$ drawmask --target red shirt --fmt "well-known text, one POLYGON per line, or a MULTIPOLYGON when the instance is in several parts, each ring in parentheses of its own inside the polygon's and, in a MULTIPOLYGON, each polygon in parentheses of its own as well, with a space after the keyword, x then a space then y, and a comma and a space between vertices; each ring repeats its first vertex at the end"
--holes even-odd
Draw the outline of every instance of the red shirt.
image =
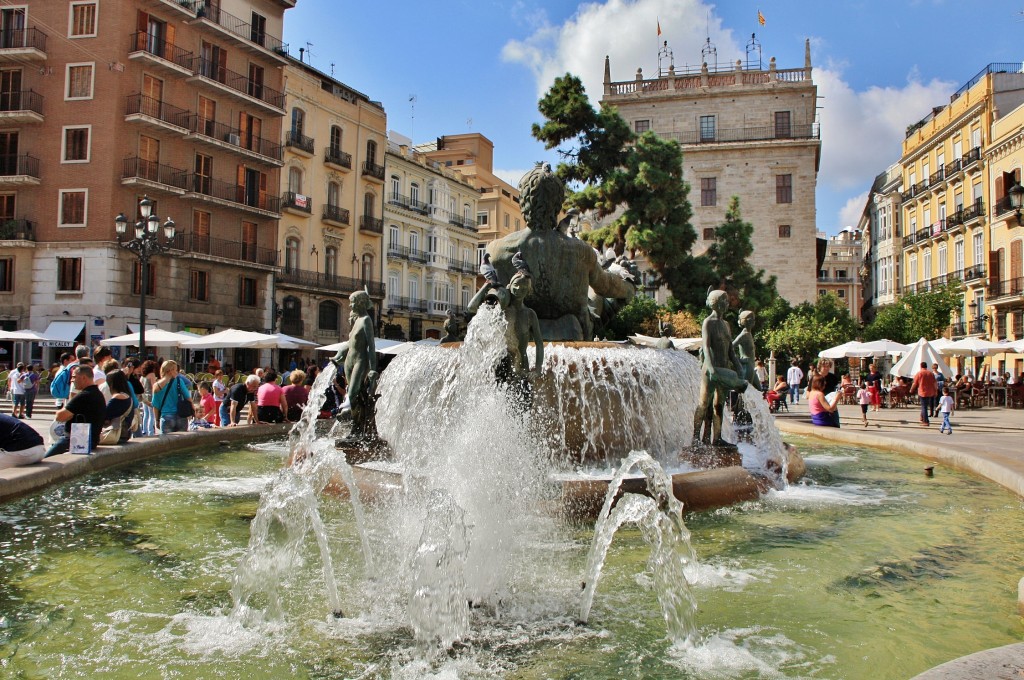
POLYGON ((925 368, 920 370, 915 374, 911 388, 912 390, 916 389, 919 397, 932 397, 937 396, 937 382, 934 373, 930 370, 925 368))

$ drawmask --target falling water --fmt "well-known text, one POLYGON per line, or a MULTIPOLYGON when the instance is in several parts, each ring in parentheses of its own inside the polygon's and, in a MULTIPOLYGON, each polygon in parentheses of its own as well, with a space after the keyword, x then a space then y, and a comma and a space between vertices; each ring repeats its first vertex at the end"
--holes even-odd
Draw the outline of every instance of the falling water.
POLYGON ((673 495, 671 479, 651 456, 643 451, 633 451, 623 461, 610 482, 603 507, 595 527, 595 534, 588 557, 578 618, 587 623, 604 562, 614 534, 621 525, 628 522, 638 524, 651 552, 648 563, 654 576, 654 583, 669 635, 676 642, 692 641, 696 630, 693 620, 696 604, 684 575, 686 567, 697 562, 689 540, 690 535, 682 519, 682 505, 673 495), (636 467, 646 476, 650 497, 627 493, 612 507, 623 480, 636 467))

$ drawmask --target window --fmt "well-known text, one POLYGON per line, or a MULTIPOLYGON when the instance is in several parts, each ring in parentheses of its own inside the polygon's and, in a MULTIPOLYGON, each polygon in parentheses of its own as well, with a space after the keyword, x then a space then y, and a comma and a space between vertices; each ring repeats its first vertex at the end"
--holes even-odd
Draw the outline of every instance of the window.
POLYGON ((327 188, 327 202, 329 206, 336 207, 340 206, 340 185, 335 182, 329 182, 327 188))
POLYGON ((372 165, 376 165, 376 160, 377 146, 376 142, 372 140, 368 140, 366 146, 366 162, 372 165))
POLYGON ((87 213, 87 201, 88 189, 68 189, 66 190, 60 190, 60 215, 59 226, 74 227, 85 226, 87 213))
POLYGON ((290 167, 288 175, 288 191, 294 194, 302 194, 303 178, 303 173, 301 169, 296 167, 290 167))
POLYGON ((323 331, 339 331, 340 307, 335 301, 328 300, 320 303, 318 311, 319 323, 319 328, 323 331))
MULTIPOLYGON (((137 261, 134 264, 132 274, 132 293, 138 296, 141 292, 142 272, 142 263, 137 261)), ((147 265, 146 280, 146 295, 150 295, 154 294, 156 277, 156 266, 151 263, 147 265)))
POLYGON ((213 160, 212 156, 201 154, 196 154, 194 161, 195 176, 194 177, 194 185, 192 188, 195 192, 207 195, 211 194, 212 190, 212 166, 213 160))
POLYGON ((14 262, 13 258, 0 258, 0 292, 14 292, 14 287, 13 272, 14 262))
POLYGON ((399 248, 401 243, 400 238, 400 232, 397 226, 393 225, 389 227, 389 241, 388 239, 389 248, 394 249, 399 248))
POLYGON ((703 240, 715 240, 715 227, 707 227, 703 229, 703 240))
POLYGON ((91 126, 84 126, 80 127, 64 127, 62 158, 63 162, 88 162, 90 157, 90 147, 89 143, 91 126))
POLYGON ((650 120, 635 120, 635 131, 637 134, 641 134, 650 130, 650 120))
POLYGON ((243 221, 241 225, 242 259, 249 261, 256 261, 257 257, 257 241, 258 227, 257 223, 248 221, 243 221))
POLYGON ((701 206, 715 206, 717 202, 717 178, 712 177, 701 178, 701 206))
POLYGON ((57 264, 58 272, 57 291, 74 291, 76 292, 81 290, 81 258, 65 258, 57 257, 57 264))
POLYGON ((372 253, 363 254, 362 263, 362 270, 361 274, 363 283, 372 282, 375 280, 374 273, 374 257, 372 253))
POLYGON ((791 111, 778 111, 774 113, 775 138, 789 138, 791 135, 791 111))
MULTIPOLYGON (((263 67, 256 64, 250 63, 248 70, 249 75, 248 86, 248 94, 258 99, 263 99, 264 71, 263 67)), ((226 70, 222 70, 222 83, 226 76, 226 70)))
POLYGON ((504 228, 509 230, 510 226, 510 216, 507 212, 504 216, 504 228))
POLYGON ((332 154, 336 155, 341 152, 342 146, 342 129, 338 126, 332 126, 330 129, 330 149, 332 154))
POLYGON ((836 279, 843 279, 847 278, 847 270, 839 269, 835 270, 836 279))
POLYGON ((324 272, 327 277, 330 278, 336 277, 338 273, 338 251, 336 247, 332 246, 328 246, 325 250, 324 267, 324 272))
POLYGON ((298 239, 294 237, 290 237, 286 239, 285 258, 285 265, 284 267, 286 272, 293 272, 299 270, 299 252, 300 244, 298 239))
POLYGON ((255 307, 257 298, 256 289, 256 279, 248 277, 240 277, 239 306, 255 307))
POLYGON ((700 141, 705 142, 714 141, 716 137, 716 125, 715 116, 711 115, 700 116, 699 122, 700 130, 700 141))
POLYGON ((265 41, 266 31, 266 17, 254 12, 251 13, 250 36, 251 41, 259 45, 263 46, 265 41))
POLYGON ((836 291, 839 298, 842 299, 846 297, 846 293, 845 289, 840 289, 836 291))
POLYGON ((787 203, 792 203, 792 174, 783 174, 781 175, 776 175, 776 202, 780 204, 787 203))
POLYGON ((416 183, 410 183, 410 199, 413 207, 419 207, 420 193, 420 186, 416 183))
POLYGON ((96 36, 97 16, 97 6, 96 2, 71 2, 69 12, 69 37, 75 38, 96 36))
POLYGON ((300 140, 304 134, 304 126, 305 114, 302 109, 296 107, 292 109, 291 120, 291 131, 293 140, 300 140))
POLYGON ((204 211, 194 210, 192 224, 192 247, 194 251, 209 254, 211 242, 210 238, 211 228, 211 213, 204 211))
POLYGON ((398 201, 401 194, 400 185, 400 177, 393 175, 390 178, 391 185, 391 189, 392 201, 398 201))
POLYGON ((68 64, 66 67, 66 78, 65 99, 70 100, 92 99, 93 93, 94 63, 81 63, 79 64, 68 64))
POLYGON ((477 212, 477 226, 487 226, 488 224, 489 216, 487 212, 477 212))
POLYGON ((791 225, 779 225, 778 230, 778 234, 779 238, 791 238, 791 225))

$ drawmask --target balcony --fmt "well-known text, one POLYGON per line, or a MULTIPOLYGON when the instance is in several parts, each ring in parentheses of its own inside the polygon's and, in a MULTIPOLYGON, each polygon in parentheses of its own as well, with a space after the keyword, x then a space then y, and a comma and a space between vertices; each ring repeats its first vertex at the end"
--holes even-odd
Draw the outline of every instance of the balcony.
POLYGON ((349 294, 363 289, 363 282, 359 279, 312 271, 292 268, 287 268, 277 274, 276 282, 280 285, 300 286, 306 288, 337 295, 349 294))
POLYGON ((283 149, 280 145, 269 140, 252 134, 245 134, 238 128, 202 118, 197 114, 188 114, 185 118, 189 139, 276 167, 283 166, 283 149))
POLYGON ((359 228, 361 232, 376 234, 383 234, 383 220, 379 218, 375 218, 364 214, 360 219, 359 228))
POLYGON ((308 216, 312 214, 312 202, 309 196, 289 191, 282 194, 282 209, 304 216, 308 216))
POLYGON ((248 77, 221 67, 216 62, 198 57, 194 57, 192 63, 193 76, 187 82, 205 85, 218 92, 224 93, 242 102, 255 105, 273 115, 284 116, 284 94, 248 77))
POLYGON ((0 158, 0 185, 5 187, 27 185, 40 185, 39 159, 27 154, 18 155, 14 154, 2 154, 0 158))
POLYGON ((981 151, 980 147, 974 147, 963 156, 961 160, 961 168, 965 171, 973 169, 977 169, 975 166, 981 167, 979 163, 981 156, 981 151))
POLYGON ((285 136, 285 146, 306 154, 311 157, 314 152, 314 139, 306 136, 295 130, 289 130, 285 136))
POLYGON ((818 283, 835 284, 851 284, 855 282, 855 278, 851 276, 839 277, 825 277, 819 276, 817 279, 818 283))
POLYGON ((185 193, 187 186, 187 171, 137 157, 124 158, 121 180, 122 185, 138 187, 148 191, 175 195, 179 196, 185 193))
POLYGON ((254 244, 233 240, 227 240, 198 235, 193 233, 183 233, 179 232, 175 236, 172 247, 187 255, 206 256, 250 263, 270 267, 278 266, 278 250, 258 247, 254 244))
POLYGON ((125 117, 126 122, 135 122, 155 131, 183 134, 187 133, 188 117, 190 115, 188 111, 142 94, 137 93, 128 96, 126 100, 125 117))
POLYGON ((928 185, 932 187, 944 181, 945 177, 944 168, 940 167, 936 172, 931 174, 928 179, 928 185))
POLYGON ((351 170, 352 166, 352 155, 345 152, 329 147, 325 149, 324 162, 329 166, 344 170, 351 170))
POLYGON ((186 184, 186 198, 194 199, 234 208, 240 208, 246 211, 267 217, 280 218, 281 204, 281 198, 253 188, 249 188, 198 174, 192 173, 187 175, 186 184))
POLYGON ((136 60, 165 74, 188 77, 192 75, 191 66, 193 58, 193 53, 142 31, 129 34, 130 41, 128 59, 136 60))
POLYGON ((467 218, 459 214, 452 212, 448 212, 447 221, 454 226, 476 233, 477 229, 475 220, 467 218))
POLYGON ((960 211, 962 218, 963 225, 968 225, 975 220, 983 217, 985 213, 983 200, 979 198, 971 205, 964 208, 960 211))
POLYGON ((428 301, 424 299, 400 296, 395 297, 390 297, 388 301, 389 308, 401 311, 406 311, 412 313, 426 314, 428 309, 428 301))
POLYGON ((365 161, 362 165, 362 175, 376 179, 382 182, 384 181, 385 173, 385 167, 369 161, 365 161))
POLYGON ((34 228, 34 223, 26 219, 8 219, 0 223, 0 240, 12 240, 35 241, 34 228))
POLYGON ((777 127, 773 125, 714 130, 709 135, 707 131, 670 132, 658 133, 661 137, 674 140, 683 145, 699 145, 713 143, 748 142, 779 140, 791 141, 796 140, 818 139, 820 135, 818 124, 794 124, 787 127, 777 127))
POLYGON ((178 15, 182 15, 178 18, 185 17, 191 19, 195 18, 196 12, 197 0, 142 0, 143 5, 159 10, 172 10, 178 15))
POLYGON ((388 245, 387 257, 393 259, 401 259, 422 264, 427 263, 430 258, 429 254, 424 251, 406 246, 394 245, 388 245))
POLYGON ((33 27, 28 28, 8 29, 0 31, 0 61, 38 62, 47 60, 46 44, 47 38, 46 34, 33 27))
POLYGON ((1015 277, 999 281, 990 281, 988 288, 988 299, 993 300, 997 298, 1008 297, 1020 297, 1024 292, 1024 277, 1015 277))
POLYGON ((201 24, 232 40, 245 49, 250 52, 271 58, 281 63, 287 63, 288 46, 279 38, 267 34, 263 27, 248 22, 225 11, 218 6, 203 4, 198 5, 196 17, 191 23, 201 24))
POLYGON ((982 335, 986 333, 986 319, 974 319, 969 322, 967 329, 967 334, 972 335, 982 335))
POLYGON ((26 91, 0 92, 0 125, 7 125, 40 123, 44 121, 43 110, 43 96, 31 90, 26 91))
POLYGON ((946 164, 943 169, 944 178, 949 179, 961 171, 961 159, 955 159, 946 164))
POLYGON ((964 282, 969 282, 983 280, 986 275, 985 265, 975 265, 975 266, 964 269, 961 277, 964 282))
POLYGON ((321 217, 322 221, 339 226, 348 226, 350 223, 350 210, 334 205, 324 204, 321 217))

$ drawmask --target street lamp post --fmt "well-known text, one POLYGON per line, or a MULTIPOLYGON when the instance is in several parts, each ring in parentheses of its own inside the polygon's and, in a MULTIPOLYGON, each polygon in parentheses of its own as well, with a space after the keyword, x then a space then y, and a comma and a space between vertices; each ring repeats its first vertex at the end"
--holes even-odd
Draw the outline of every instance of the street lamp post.
POLYGON ((149 262, 152 256, 165 252, 169 249, 175 235, 175 224, 169 217, 162 226, 165 242, 161 242, 159 234, 161 227, 159 217, 152 213, 153 202, 145 195, 139 202, 140 220, 134 223, 135 237, 129 239, 127 233, 129 222, 123 213, 118 214, 114 221, 119 246, 133 252, 140 263, 140 294, 139 311, 140 315, 139 336, 140 359, 145 359, 146 296, 148 281, 149 262))

